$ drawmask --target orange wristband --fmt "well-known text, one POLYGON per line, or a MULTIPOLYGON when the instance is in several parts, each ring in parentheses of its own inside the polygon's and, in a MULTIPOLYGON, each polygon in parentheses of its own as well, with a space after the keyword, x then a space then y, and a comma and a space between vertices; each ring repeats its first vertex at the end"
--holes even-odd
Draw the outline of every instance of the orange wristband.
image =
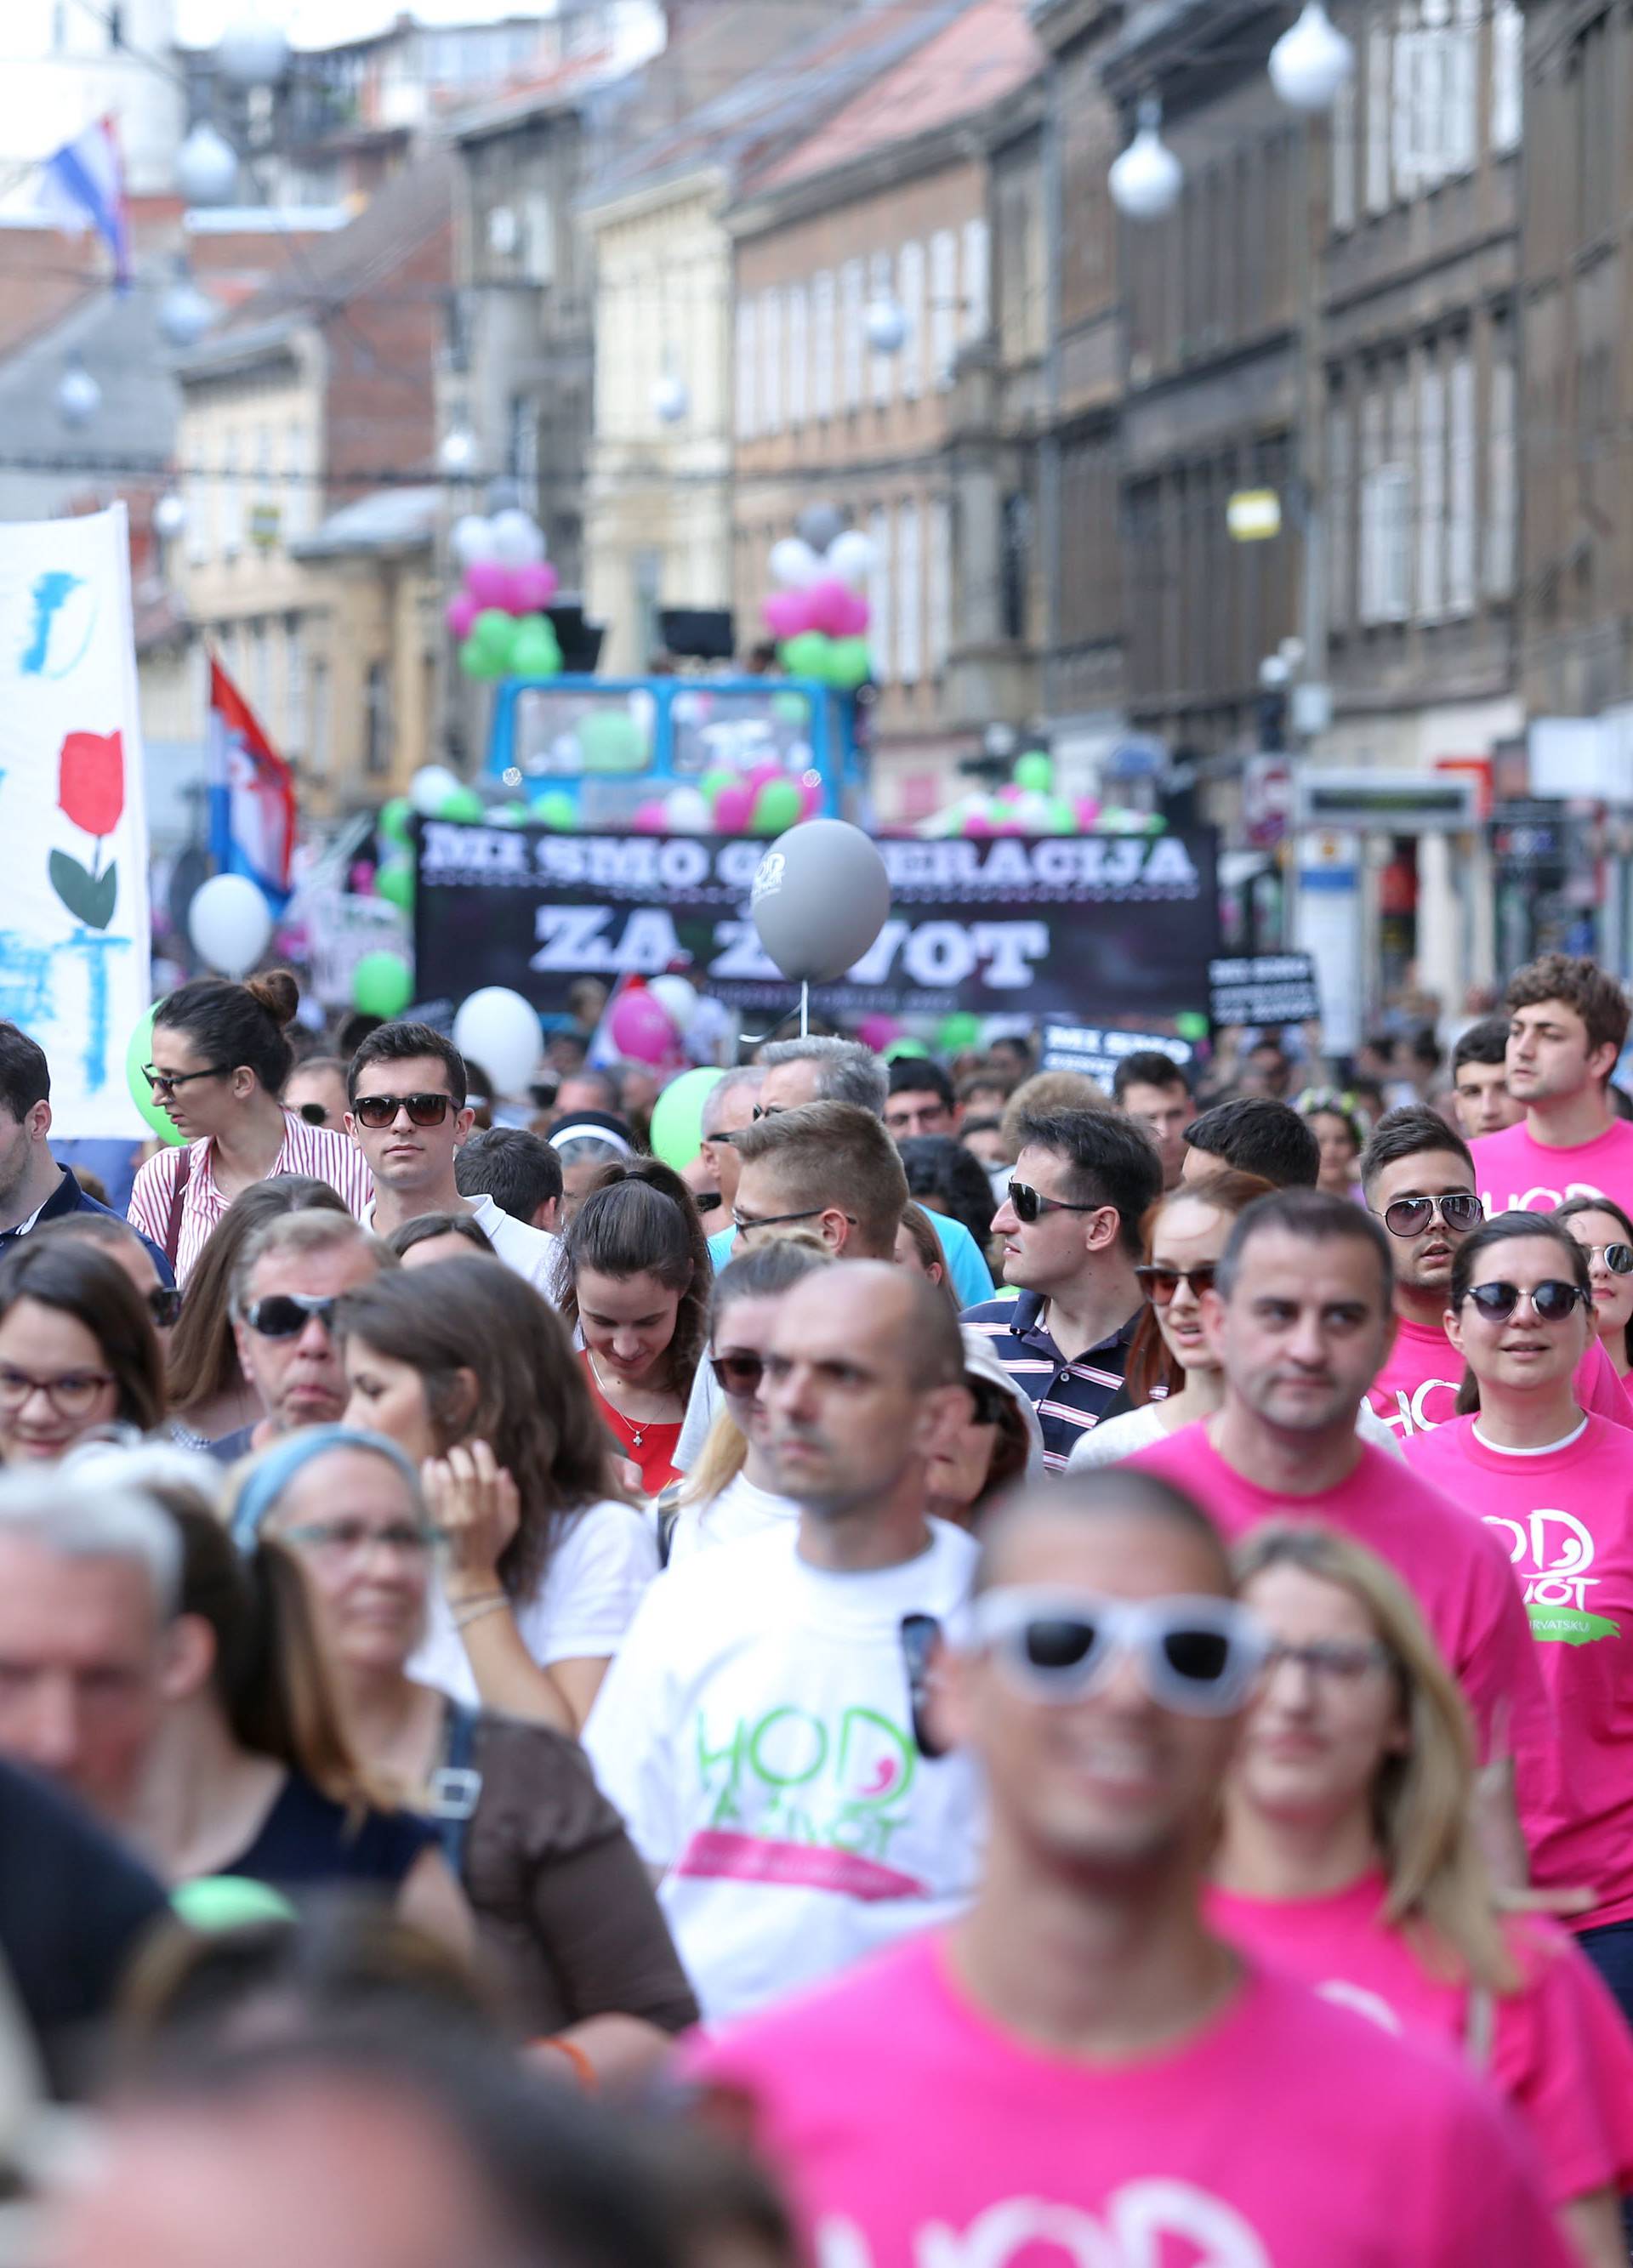
POLYGON ((597 2073, 587 2054, 575 2043, 560 2036, 545 2036, 534 2042, 534 2046, 555 2051, 567 2060, 581 2089, 587 2093, 597 2093, 599 2085, 597 2073))

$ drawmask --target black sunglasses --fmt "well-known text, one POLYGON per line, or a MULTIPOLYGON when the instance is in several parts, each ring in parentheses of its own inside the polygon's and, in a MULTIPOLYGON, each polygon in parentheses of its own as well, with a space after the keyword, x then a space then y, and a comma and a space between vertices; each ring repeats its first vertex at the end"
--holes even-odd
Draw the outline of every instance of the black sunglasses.
POLYGON ((298 1106, 299 1116, 307 1123, 315 1126, 325 1126, 328 1123, 328 1108, 323 1103, 314 1101, 306 1101, 298 1106))
POLYGON ((935 1760, 947 1753, 946 1749, 931 1731, 928 1718, 930 1670, 942 1633, 936 1616, 918 1611, 902 1616, 899 1625, 900 1644, 908 1684, 911 1723, 916 1747, 926 1760, 935 1760))
POLYGON ((405 1095, 371 1094, 356 1096, 351 1104, 352 1115, 359 1123, 375 1131, 393 1125, 400 1111, 406 1111, 411 1125, 425 1128, 442 1123, 453 1105, 451 1097, 447 1093, 421 1093, 405 1095))
POLYGON ((1509 1281, 1496 1281, 1472 1287, 1465 1296, 1474 1304, 1484 1319, 1493 1322, 1504 1322, 1513 1314, 1522 1298, 1529 1297, 1539 1322, 1552 1325, 1567 1320, 1576 1307, 1589 1298, 1578 1285, 1558 1279, 1546 1279, 1528 1292, 1509 1281))
POLYGON ((148 1307, 156 1329, 172 1328, 178 1321, 181 1311, 182 1290, 176 1285, 158 1285, 150 1289, 145 1295, 148 1307))
POLYGON ((1400 1239, 1415 1235, 1426 1227, 1437 1211, 1446 1228, 1463 1233, 1474 1227, 1482 1219, 1483 1209, 1481 1198, 1472 1192, 1455 1192, 1442 1196, 1408 1196, 1396 1199, 1385 1208, 1381 1217, 1388 1232, 1400 1239))
POLYGON ((765 1365, 759 1355, 743 1351, 734 1351, 710 1358, 710 1367, 717 1382, 725 1394, 743 1397, 751 1396, 757 1392, 764 1377, 765 1365))
POLYGON ((268 1296, 250 1303, 242 1310, 242 1320, 259 1336, 276 1340, 297 1336, 314 1318, 332 1330, 337 1299, 291 1293, 268 1296))
POLYGON ((171 1074, 160 1072, 151 1064, 144 1066, 143 1074, 154 1097, 162 1100, 171 1096, 177 1088, 194 1081, 228 1075, 231 1066, 224 1065, 212 1066, 189 1073, 171 1074))
POLYGON ((1148 1301, 1154 1306, 1164 1307, 1171 1303, 1180 1283, 1186 1284, 1195 1298, 1214 1286, 1216 1274, 1216 1263, 1202 1262, 1187 1268, 1172 1268, 1152 1264, 1139 1265, 1134 1271, 1148 1301))
POLYGON ((1007 1184, 1008 1198, 1018 1221, 1023 1225, 1034 1225, 1044 1213, 1058 1211, 1092 1214, 1106 1208, 1103 1204, 1083 1204, 1057 1199, 1044 1195, 1024 1182, 1011 1180, 1007 1184))

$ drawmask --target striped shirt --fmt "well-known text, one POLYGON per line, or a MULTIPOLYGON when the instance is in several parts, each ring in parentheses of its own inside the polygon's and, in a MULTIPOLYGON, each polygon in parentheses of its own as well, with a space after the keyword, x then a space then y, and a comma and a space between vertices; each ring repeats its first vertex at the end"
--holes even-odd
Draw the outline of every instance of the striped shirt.
POLYGON ((964 1309, 959 1321, 988 1338, 1000 1362, 1035 1406, 1043 1434, 1045 1466, 1051 1473, 1063 1470, 1075 1445, 1091 1431, 1121 1386, 1138 1311, 1114 1334, 1068 1361, 1039 1319, 1045 1303, 1038 1294, 1023 1291, 1012 1300, 998 1299, 964 1309))
MULTIPOLYGON (((373 1201, 373 1181, 360 1151, 346 1134, 310 1123, 286 1111, 284 1140, 268 1177, 304 1175, 327 1182, 338 1192, 352 1213, 360 1218, 373 1201)), ((176 1264, 177 1282, 185 1285, 210 1234, 227 1211, 230 1201, 219 1189, 212 1171, 214 1137, 206 1137, 188 1146, 193 1164, 182 1199, 176 1264)), ((166 1148, 142 1166, 136 1178, 128 1216, 132 1225, 163 1248, 184 1149, 179 1145, 166 1148)))

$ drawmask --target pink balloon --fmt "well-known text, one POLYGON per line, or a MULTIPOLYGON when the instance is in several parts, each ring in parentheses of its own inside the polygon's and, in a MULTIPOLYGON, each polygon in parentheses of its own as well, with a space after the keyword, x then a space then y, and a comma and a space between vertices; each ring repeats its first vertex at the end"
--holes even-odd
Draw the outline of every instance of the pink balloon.
POLYGON ((858 1037, 863 1044, 876 1052, 881 1052, 899 1035, 900 1027, 894 1019, 884 1013, 872 1013, 861 1019, 857 1027, 858 1037))
POLYGON ((727 835, 747 832, 757 790, 744 783, 721 789, 714 799, 713 818, 719 831, 727 835))
POLYGON ((849 619, 850 601, 853 595, 846 585, 836 578, 825 578, 809 587, 803 594, 811 627, 832 637, 851 634, 841 625, 849 619))
POLYGON ((663 834, 669 831, 669 820, 665 804, 661 800, 648 800, 639 806, 633 815, 632 827, 634 831, 653 834, 663 834))
POLYGON ((974 839, 990 839, 999 831, 984 810, 972 810, 964 814, 961 829, 964 836, 974 839))
POLYGON ((765 762, 755 767, 747 776, 747 784, 757 792, 770 783, 784 779, 787 776, 784 767, 775 762, 765 762))
POLYGON ((512 571, 497 561, 477 561, 466 568, 464 590, 473 603, 474 612, 494 608, 511 611, 512 571))
POLYGON ((836 604, 832 611, 839 626, 831 635, 843 637, 860 637, 867 631, 870 619, 868 601, 861 594, 841 585, 842 604, 836 604))
POLYGON ((1024 792, 1017 784, 1009 783, 999 787, 995 792, 997 800, 1006 804, 1017 803, 1024 792))
POLYGON ((476 600, 469 592, 462 591, 450 599, 445 610, 447 626, 454 637, 462 641, 469 636, 477 615, 480 610, 476 600))
POLYGON ((373 863, 366 859, 355 861, 350 871, 348 887, 356 895, 368 895, 373 893, 376 869, 373 863))
POLYGON ((669 1053, 676 1038, 676 1027, 658 1000, 646 988, 626 990, 613 1006, 609 1020, 609 1032, 614 1044, 627 1060, 657 1064, 669 1053))
POLYGON ((1091 831, 1097 822, 1100 812, 1100 805, 1095 798, 1086 796, 1078 799, 1075 807, 1075 814, 1078 825, 1085 831, 1091 831))
POLYGON ((766 625, 774 637, 780 641, 799 635, 809 627, 805 593, 794 591, 778 591, 765 600, 762 610, 766 625))
POLYGON ((546 562, 530 563, 512 570, 512 584, 519 614, 540 611, 548 605, 558 587, 558 577, 556 569, 546 562))

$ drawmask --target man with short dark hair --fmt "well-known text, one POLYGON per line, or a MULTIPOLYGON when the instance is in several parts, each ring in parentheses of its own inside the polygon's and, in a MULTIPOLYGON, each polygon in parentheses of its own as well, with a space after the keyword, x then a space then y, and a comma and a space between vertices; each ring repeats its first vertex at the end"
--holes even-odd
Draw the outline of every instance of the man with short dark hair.
POLYGON ((1525 1116, 1524 1107, 1511 1095, 1506 1082, 1508 1017, 1492 1014, 1470 1026, 1457 1040, 1452 1053, 1453 1102, 1461 1131, 1468 1141, 1518 1124, 1525 1116))
POLYGON ((623 1107, 620 1083, 605 1070, 585 1067, 565 1074, 558 1086, 551 1109, 551 1126, 572 1122, 586 1112, 619 1115, 623 1107))
MULTIPOLYGON (((58 1164, 50 1149, 51 1118, 49 1066, 42 1049, 14 1023, 0 1020, 0 1256, 34 1228, 79 1212, 121 1218, 84 1191, 71 1170, 58 1164)), ((174 1285, 174 1270, 158 1245, 133 1227, 152 1260, 162 1285, 174 1285)))
POLYGON ((1543 1750, 1555 1735, 1533 1657, 1527 1619, 1507 1553, 1492 1530, 1356 1432, 1356 1408, 1382 1368, 1395 1332, 1390 1241, 1379 1223, 1352 1201, 1311 1189, 1286 1189, 1259 1200, 1238 1217, 1201 1304, 1208 1339, 1225 1373, 1224 1405, 1215 1418, 1186 1425, 1128 1461, 1195 1496, 1231 1543, 1266 1521, 1315 1520, 1350 1535, 1386 1560, 1413 1591, 1471 1709, 1485 1756, 1495 1765, 1488 1815, 1505 1837, 1507 1870, 1523 1882, 1525 1865, 1514 1811, 1511 1761, 1543 1750))
POLYGON ((306 1123, 343 1133, 348 1099, 347 1066, 338 1057, 321 1055, 308 1057, 297 1063, 286 1079, 282 1100, 286 1109, 297 1113, 306 1123))
POLYGON ((543 1137, 521 1128, 498 1127, 473 1131, 454 1156, 456 1188, 463 1197, 489 1196, 509 1219, 549 1234, 558 1233, 564 1182, 561 1160, 555 1148, 543 1137))
POLYGON ((889 1065, 889 1086, 883 1116, 888 1130, 897 1140, 933 1133, 957 1138, 963 1115, 948 1073, 930 1057, 904 1057, 889 1065))
POLYGON ((474 1113, 467 1105, 467 1068, 459 1049, 432 1027, 417 1022, 395 1022, 380 1027, 362 1042, 350 1066, 346 1128, 373 1173, 375 1197, 366 1223, 383 1236, 424 1214, 469 1211, 488 1236, 497 1256, 549 1299, 554 1289, 558 1239, 509 1214, 487 1193, 467 1197, 461 1190, 454 1162, 473 1126, 474 1113))
POLYGON ((1307 1122, 1289 1104, 1264 1096, 1244 1095, 1212 1107, 1182 1130, 1186 1150, 1181 1179, 1186 1185, 1199 1185, 1225 1168, 1253 1174, 1280 1188, 1316 1187, 1320 1161, 1319 1143, 1307 1122))
POLYGON ((1119 1059, 1114 1073, 1112 1091, 1115 1102, 1152 1138, 1163 1166, 1165 1189, 1173 1189, 1180 1178, 1186 1154, 1185 1128, 1194 1114, 1189 1079, 1183 1067, 1169 1056, 1156 1049, 1141 1049, 1119 1059))
POLYGON ((1023 1118, 1017 1162, 993 1226, 1004 1239, 1003 1276, 1021 1294, 1013 1300, 996 1299, 964 1309, 962 1320, 986 1335, 1002 1365, 1038 1409, 1048 1469, 1062 1470, 1078 1440, 1095 1425, 1122 1383, 1129 1342, 1142 1303, 1134 1270, 1142 1256, 1141 1222, 1162 1193, 1164 1174, 1156 1147, 1142 1129, 1112 1111, 1081 1111, 1023 1118))
POLYGON ((1628 1000, 1617 982, 1587 958, 1552 954, 1518 970, 1504 995, 1509 1020, 1504 1079, 1510 1094, 1526 1111, 1525 1123, 1482 1138, 1474 1148, 1478 1184, 1489 1214, 1510 1209, 1551 1211, 1570 1196, 1606 1196, 1633 1211, 1633 1125, 1619 1117, 1609 1098, 1609 1084, 1627 1037, 1629 1017, 1628 1000))
POLYGON ((706 2016, 715 2020, 781 1996, 957 1909, 973 1887, 980 1805, 969 1761, 929 1743, 922 1719, 929 1651, 966 1600, 976 1550, 970 1536, 925 1514, 927 1462, 965 1403, 964 1343, 942 1293, 910 1271, 876 1262, 820 1268, 780 1296, 765 1362, 766 1445, 780 1491, 800 1506, 799 1519, 681 1563, 652 1587, 629 1626, 585 1728, 585 1748, 643 1858, 663 1874, 659 1896, 706 2016))

